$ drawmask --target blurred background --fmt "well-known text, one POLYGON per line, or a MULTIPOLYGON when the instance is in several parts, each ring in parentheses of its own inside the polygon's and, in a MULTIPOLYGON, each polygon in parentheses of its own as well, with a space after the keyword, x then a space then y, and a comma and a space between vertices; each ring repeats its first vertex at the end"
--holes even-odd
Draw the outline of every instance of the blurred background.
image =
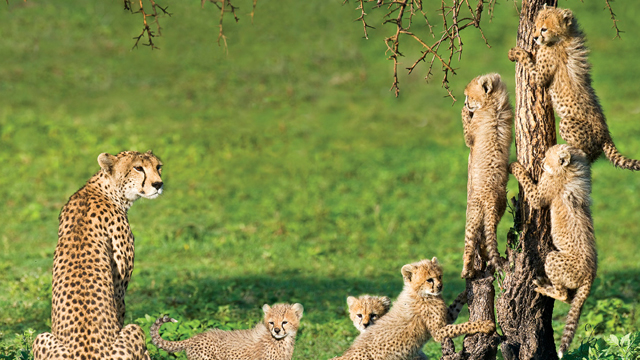
MULTIPOLYGON (((164 162, 165 193, 156 200, 139 200, 128 213, 136 241, 136 264, 127 295, 127 323, 139 323, 146 329, 160 314, 168 314, 181 322, 163 326, 165 339, 181 339, 215 326, 224 329, 249 328, 261 319, 263 303, 300 302, 306 309, 293 358, 328 358, 341 354, 357 334, 346 313, 346 296, 367 293, 395 297, 402 288, 400 268, 405 264, 436 255, 445 268, 445 301, 450 302, 465 285, 459 277, 464 239, 468 150, 464 143, 460 116, 464 86, 477 75, 497 71, 514 91, 514 67, 505 54, 515 44, 518 14, 513 2, 497 3, 493 18, 483 13, 482 26, 490 48, 473 28, 463 31, 464 51, 449 84, 458 101, 454 102, 440 86, 440 68, 436 63, 432 81, 425 81, 427 67, 421 63, 410 76, 404 70, 420 56, 420 48, 406 39, 401 44, 400 97, 390 91, 394 72, 383 39, 396 33, 392 25, 382 25, 384 9, 368 11, 369 39, 364 39, 356 2, 330 1, 258 0, 252 24, 250 0, 237 1, 239 22, 228 16, 223 19, 228 48, 217 45, 219 11, 213 4, 196 1, 165 1, 172 16, 161 17, 162 35, 153 40, 158 49, 133 45, 142 27, 141 15, 124 11, 121 1, 31 1, 0 4, 0 215, 0 355, 27 353, 31 336, 50 330, 51 272, 60 208, 99 168, 96 158, 102 152, 153 150, 164 162)), ((593 211, 599 255, 599 274, 583 313, 573 349, 588 339, 638 331, 640 204, 640 174, 616 169, 603 158, 593 165, 593 211)), ((623 38, 617 39, 604 1, 560 1, 559 6, 572 8, 588 39, 594 84, 618 149, 629 157, 640 158, 639 7, 632 2, 612 2, 623 38)), ((556 303, 553 322, 557 337, 561 334, 568 306, 556 303)), ((513 218, 508 212, 500 224, 498 235, 502 254, 513 218)), ((425 0, 425 11, 437 26, 440 2, 425 0)), ((423 20, 417 19, 411 29, 426 38, 430 35, 423 20)), ((431 358, 439 358, 440 346, 432 341, 424 349, 431 358)), ((509 197, 517 196, 517 181, 510 177, 509 197)), ((153 358, 174 358, 149 346, 153 358)))

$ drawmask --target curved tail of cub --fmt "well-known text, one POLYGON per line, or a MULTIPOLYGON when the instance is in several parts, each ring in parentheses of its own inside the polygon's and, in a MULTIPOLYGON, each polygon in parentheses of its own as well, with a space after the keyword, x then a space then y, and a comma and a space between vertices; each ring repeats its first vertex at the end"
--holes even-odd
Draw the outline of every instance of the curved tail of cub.
POLYGON ((626 157, 620 153, 611 139, 608 140, 603 143, 603 151, 606 157, 612 162, 614 166, 625 169, 636 171, 640 171, 640 160, 631 159, 626 157))
POLYGON ((160 349, 170 352, 174 352, 186 350, 190 339, 182 341, 167 341, 161 338, 159 331, 160 327, 165 323, 170 322, 176 322, 178 321, 166 315, 164 315, 156 320, 154 324, 150 328, 150 335, 151 335, 153 344, 160 349))
POLYGON ((566 323, 561 341, 560 347, 558 353, 558 357, 562 358, 564 353, 569 347, 574 337, 579 320, 582 308, 590 292, 592 281, 593 280, 586 282, 576 290, 575 296, 571 302, 571 307, 567 316, 566 323))

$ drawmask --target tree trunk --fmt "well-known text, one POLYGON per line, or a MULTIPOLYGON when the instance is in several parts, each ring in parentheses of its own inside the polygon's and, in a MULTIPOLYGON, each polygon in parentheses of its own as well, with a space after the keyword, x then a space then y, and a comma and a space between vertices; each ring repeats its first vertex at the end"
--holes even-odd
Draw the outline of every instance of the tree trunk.
MULTIPOLYGON (((532 210, 520 187, 519 199, 515 204, 516 212, 514 228, 521 234, 509 236, 507 254, 511 267, 502 284, 503 294, 498 298, 497 305, 498 322, 504 334, 503 342, 501 348, 504 359, 557 359, 551 324, 554 300, 534 292, 533 280, 544 275, 544 259, 552 247, 550 231, 550 218, 548 209, 532 210)), ((515 132, 517 159, 531 174, 534 181, 539 178, 542 162, 546 150, 556 143, 555 122, 549 96, 544 89, 537 88, 529 74, 525 73, 521 65, 516 64, 516 99, 515 132)), ((535 14, 545 4, 555 6, 557 1, 549 0, 523 0, 518 31, 517 45, 528 51, 534 51, 533 35, 535 14)))

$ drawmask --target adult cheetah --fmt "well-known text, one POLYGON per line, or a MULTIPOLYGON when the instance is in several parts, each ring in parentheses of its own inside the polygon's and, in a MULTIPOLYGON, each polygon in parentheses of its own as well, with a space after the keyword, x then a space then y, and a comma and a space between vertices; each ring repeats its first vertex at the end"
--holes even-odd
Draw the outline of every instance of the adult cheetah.
POLYGON ((34 359, 150 359, 146 349, 144 331, 137 325, 131 324, 124 327, 125 304, 124 297, 134 265, 134 239, 127 218, 127 212, 135 200, 141 197, 153 199, 162 194, 161 161, 149 151, 145 153, 125 151, 114 156, 104 152, 97 157, 101 170, 71 197, 60 213, 58 239, 54 257, 52 291, 52 332, 38 335, 33 345, 34 359))

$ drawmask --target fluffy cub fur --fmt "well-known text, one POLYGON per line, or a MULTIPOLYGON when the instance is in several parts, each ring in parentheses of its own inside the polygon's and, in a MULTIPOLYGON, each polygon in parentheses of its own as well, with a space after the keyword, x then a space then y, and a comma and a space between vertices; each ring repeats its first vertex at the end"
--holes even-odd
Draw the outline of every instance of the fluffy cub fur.
POLYGON ((640 161, 627 158, 620 154, 612 140, 603 112, 591 83, 590 70, 591 66, 587 60, 588 50, 585 45, 584 36, 570 10, 544 6, 536 16, 534 38, 537 44, 536 54, 533 56, 523 49, 517 47, 510 50, 508 59, 521 63, 527 71, 531 72, 538 86, 548 88, 554 109, 560 118, 559 131, 563 139, 569 144, 585 152, 589 162, 593 162, 603 153, 617 167, 633 170, 640 170, 640 161))
POLYGON ((494 269, 501 269, 504 261, 497 250, 497 239, 496 232, 498 224, 506 209, 506 187, 508 179, 508 165, 512 134, 513 115, 506 87, 499 74, 493 73, 477 77, 468 84, 465 90, 465 105, 462 110, 462 115, 465 143, 470 149, 468 172, 468 190, 465 235, 465 245, 462 278, 470 278, 475 274, 474 261, 478 241, 484 237, 484 242, 479 245, 484 258, 493 265, 494 269))
POLYGON ((266 304, 262 307, 264 314, 264 321, 258 324, 252 329, 247 330, 225 331, 214 329, 197 335, 189 339, 181 341, 164 341, 159 334, 159 328, 166 322, 177 322, 167 316, 159 318, 150 329, 153 343, 159 348, 170 352, 185 351, 189 360, 290 360, 293 354, 295 338, 303 312, 303 306, 297 303, 292 305, 288 304, 276 304, 271 307, 266 304))
POLYGON ((373 359, 408 359, 418 357, 418 352, 431 336, 440 343, 444 338, 458 336, 463 334, 481 332, 490 333, 495 330, 495 324, 490 321, 470 322, 461 324, 447 325, 448 310, 441 296, 442 286, 442 270, 435 257, 431 260, 424 260, 415 263, 404 265, 401 270, 404 281, 404 288, 387 314, 377 320, 375 325, 369 327, 359 335, 349 349, 339 359, 366 360, 373 359))
POLYGON ((536 292, 553 298, 571 304, 559 351, 560 358, 568 348, 575 334, 583 304, 587 298, 596 275, 597 259, 593 224, 590 211, 590 197, 591 185, 589 161, 581 150, 565 144, 553 146, 547 151, 544 163, 544 170, 537 185, 533 183, 527 171, 518 163, 511 163, 510 170, 522 185, 527 199, 536 208, 549 206, 551 215, 551 232, 554 246, 557 250, 549 253, 545 260, 545 272, 548 279, 536 281, 536 292))
POLYGON ((357 298, 352 296, 347 297, 347 301, 350 317, 355 327, 361 332, 365 330, 369 326, 375 323, 375 321, 388 312, 392 301, 387 296, 379 296, 363 295, 357 298))

